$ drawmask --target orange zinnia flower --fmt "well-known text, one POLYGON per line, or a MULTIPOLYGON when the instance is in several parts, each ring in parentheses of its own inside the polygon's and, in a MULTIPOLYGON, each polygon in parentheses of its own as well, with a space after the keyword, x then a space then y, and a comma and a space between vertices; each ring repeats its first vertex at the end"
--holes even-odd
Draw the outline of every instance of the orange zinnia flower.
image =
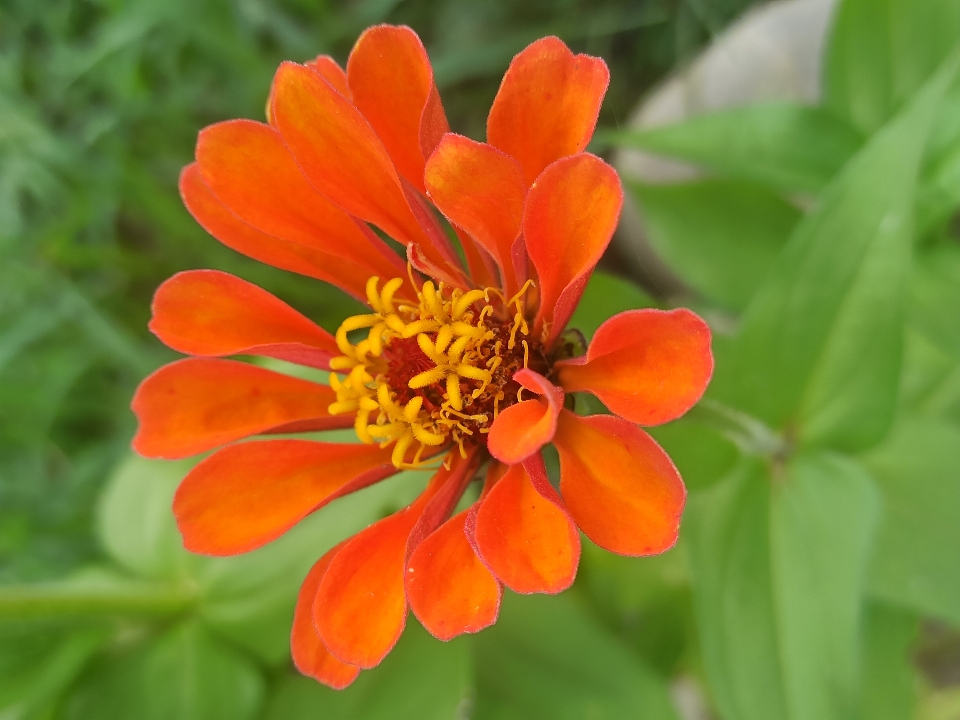
POLYGON ((353 49, 345 72, 327 55, 304 65, 285 62, 276 73, 268 106, 269 124, 237 119, 205 128, 179 184, 185 204, 201 225, 225 245, 266 263, 334 284, 370 305, 370 313, 347 319, 334 337, 266 291, 221 271, 201 270, 177 274, 157 290, 151 329, 166 345, 193 356, 167 365, 143 381, 132 403, 141 424, 133 447, 148 457, 177 458, 227 445, 202 461, 182 480, 173 508, 188 550, 224 556, 249 551, 275 539, 317 508, 406 468, 431 464, 437 472, 415 502, 331 549, 309 572, 298 598, 292 634, 292 655, 299 670, 337 689, 380 662, 400 638, 409 609, 440 640, 479 630, 496 621, 503 585, 521 593, 562 591, 573 582, 580 556, 579 530, 599 546, 624 555, 658 554, 675 544, 686 488, 668 456, 638 425, 655 425, 679 417, 701 397, 713 370, 709 329, 690 311, 634 310, 615 316, 599 327, 586 353, 576 332, 563 332, 618 221, 623 192, 614 169, 584 150, 592 134, 609 76, 603 60, 573 53, 556 37, 536 41, 513 59, 489 114, 487 144, 450 133, 425 50, 410 28, 381 26, 366 30, 353 49), (261 355, 332 371, 327 387, 219 356, 261 355), (341 444, 284 438, 231 444, 250 435, 354 427, 363 444, 341 444), (615 414, 583 417, 569 411, 565 393, 592 392, 615 414), (465 512, 451 515, 467 486, 486 467, 482 497, 465 512), (559 493, 548 480, 540 449, 551 442, 560 454, 559 493), (371 226, 407 248, 405 262, 371 226))

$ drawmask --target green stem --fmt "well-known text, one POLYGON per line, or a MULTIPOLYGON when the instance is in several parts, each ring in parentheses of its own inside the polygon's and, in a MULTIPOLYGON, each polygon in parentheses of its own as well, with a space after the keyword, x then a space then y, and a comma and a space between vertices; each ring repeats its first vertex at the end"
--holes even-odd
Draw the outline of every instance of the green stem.
POLYGON ((688 413, 686 417, 693 421, 711 427, 736 445, 746 454, 768 457, 784 456, 789 448, 787 441, 778 433, 759 420, 715 401, 707 399, 703 400, 688 413))
POLYGON ((0 622, 14 620, 121 615, 161 617, 182 613, 196 603, 198 595, 195 588, 187 585, 157 582, 133 581, 106 584, 80 583, 73 581, 62 581, 20 585, 0 585, 0 622))

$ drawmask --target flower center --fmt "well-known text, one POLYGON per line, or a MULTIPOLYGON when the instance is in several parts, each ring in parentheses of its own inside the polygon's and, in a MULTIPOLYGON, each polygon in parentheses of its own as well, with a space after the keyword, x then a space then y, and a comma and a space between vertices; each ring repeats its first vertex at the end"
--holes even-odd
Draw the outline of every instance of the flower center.
POLYGON ((548 365, 540 344, 531 338, 522 300, 531 283, 509 300, 493 288, 466 291, 427 281, 416 294, 417 303, 394 300, 404 281, 397 277, 379 288, 379 278, 373 277, 367 283, 367 298, 375 313, 350 317, 337 329, 336 340, 342 356, 332 359, 330 383, 338 398, 328 409, 331 414, 356 413, 355 429, 362 442, 394 446, 392 461, 398 467, 418 466, 425 449, 455 442, 465 456, 467 443, 481 444, 494 419, 502 409, 518 401, 520 386, 511 379, 516 371, 527 366, 542 372, 548 365), (367 328, 366 337, 354 343, 347 335, 367 328))

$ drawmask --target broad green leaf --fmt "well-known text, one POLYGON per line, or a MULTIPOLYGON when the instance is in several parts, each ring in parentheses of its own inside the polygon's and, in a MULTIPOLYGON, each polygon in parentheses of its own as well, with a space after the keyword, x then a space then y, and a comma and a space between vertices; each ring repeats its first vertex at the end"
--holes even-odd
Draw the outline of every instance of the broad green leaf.
POLYGON ((264 698, 264 682, 257 668, 249 659, 215 639, 198 624, 188 623, 174 629, 157 641, 145 655, 143 666, 145 684, 143 698, 149 710, 146 716, 159 719, 172 718, 199 720, 226 718, 244 720, 256 716, 264 698))
POLYGON ((925 173, 917 195, 917 232, 921 237, 939 225, 947 222, 960 204, 960 142, 936 161, 925 173))
POLYGON ((759 460, 744 461, 720 483, 691 497, 683 529, 690 553, 692 578, 705 671, 722 717, 726 720, 846 720, 854 717, 859 697, 859 616, 869 545, 877 514, 877 499, 869 477, 857 464, 838 456, 822 454, 796 456, 772 476, 759 460))
POLYGON ((917 224, 918 234, 921 238, 939 225, 944 225, 960 203, 960 88, 955 86, 944 99, 928 144, 924 169, 917 196, 917 224))
POLYGON ((877 481, 883 500, 883 514, 870 572, 870 590, 879 597, 946 620, 960 627, 960 575, 957 571, 957 560, 960 556, 960 425, 932 419, 904 419, 891 434, 890 438, 863 459, 877 481))
POLYGON ((584 541, 577 586, 588 594, 591 608, 602 620, 605 626, 619 636, 653 668, 665 678, 676 674, 682 659, 690 650, 693 622, 693 608, 684 548, 678 546, 660 555, 640 558, 620 556, 602 549, 588 541, 584 541))
POLYGON ((801 221, 746 312, 736 346, 736 362, 719 367, 715 391, 735 405, 777 428, 794 425, 802 442, 846 449, 866 448, 880 439, 888 428, 895 402, 900 363, 903 296, 910 254, 913 189, 931 122, 945 90, 956 74, 957 58, 954 54, 914 100, 855 156, 821 196, 818 206, 801 221))
POLYGON ((912 646, 918 634, 920 620, 917 614, 876 601, 870 601, 865 606, 863 629, 863 682, 861 706, 861 719, 866 720, 902 720, 911 716, 915 701, 917 678, 911 662, 912 646))
POLYGON ((168 461, 152 460, 131 454, 119 466, 109 481, 100 500, 98 519, 99 536, 104 549, 122 566, 144 577, 172 579, 184 575, 188 561, 172 511, 173 496, 179 482, 194 464, 195 460, 168 461))
POLYGON ((690 491, 703 489, 717 482, 729 472, 739 457, 737 447, 729 440, 712 429, 689 418, 685 417, 676 421, 646 429, 667 452, 679 470, 686 486, 690 491))
POLYGON ((105 656, 86 673, 64 704, 62 714, 65 720, 198 720, 250 720, 257 716, 264 699, 264 681, 258 669, 245 657, 216 639, 194 622, 186 622, 143 644, 105 656))
POLYGON ((819 108, 779 102, 723 110, 692 118, 671 126, 634 131, 622 131, 601 136, 616 145, 634 148, 697 163, 724 177, 759 183, 784 191, 819 192, 862 145, 863 139, 859 132, 834 114, 819 108))
POLYGON ((589 281, 582 298, 567 326, 580 330, 588 341, 602 323, 614 315, 627 310, 655 306, 653 300, 641 289, 629 281, 601 271, 595 271, 589 281))
POLYGON ((470 638, 463 637, 444 644, 432 637, 411 618, 401 640, 379 667, 362 673, 354 683, 343 691, 331 690, 308 678, 292 675, 283 679, 267 710, 267 720, 453 720, 468 716, 470 681, 470 638))
POLYGON ((911 326, 921 332, 932 342, 960 363, 960 244, 952 243, 942 243, 918 256, 910 284, 910 299, 908 319, 911 326))
POLYGON ((905 335, 904 360, 898 402, 901 412, 907 412, 914 415, 945 420, 960 425, 960 362, 932 342, 927 337, 908 326, 905 335))
POLYGON ((953 0, 843 0, 837 8, 826 54, 824 84, 827 105, 868 135, 877 130, 898 110, 935 70, 960 37, 960 4, 953 0))
POLYGON ((82 671, 92 655, 104 645, 108 637, 102 628, 87 628, 67 633, 38 630, 24 624, 16 627, 5 626, 0 631, 0 716, 6 720, 39 720, 47 717, 58 702, 62 693, 82 671))
POLYGON ((690 557, 692 579, 704 669, 721 717, 725 720, 788 720, 779 651, 770 564, 770 483, 763 466, 757 459, 743 462, 721 482, 704 491, 691 494, 682 526, 690 557))
POLYGON ((735 310, 743 310, 778 255, 801 215, 800 211, 777 194, 751 183, 721 180, 706 180, 691 183, 671 185, 647 185, 632 183, 630 187, 640 204, 651 242, 658 253, 685 282, 715 302, 735 310))
POLYGON ((633 655, 580 608, 570 594, 555 596, 520 596, 507 592, 497 624, 481 633, 474 640, 476 651, 476 708, 472 717, 476 720, 500 720, 518 718, 525 720, 612 720, 630 717, 642 717, 646 720, 675 720, 676 715, 671 705, 663 680, 633 655))
POLYGON ((774 477, 770 511, 770 555, 777 634, 788 714, 791 720, 849 720, 856 719, 860 696, 860 631, 862 599, 870 550, 879 512, 879 499, 872 480, 858 464, 840 455, 820 453, 799 455, 789 461, 782 478, 774 477))

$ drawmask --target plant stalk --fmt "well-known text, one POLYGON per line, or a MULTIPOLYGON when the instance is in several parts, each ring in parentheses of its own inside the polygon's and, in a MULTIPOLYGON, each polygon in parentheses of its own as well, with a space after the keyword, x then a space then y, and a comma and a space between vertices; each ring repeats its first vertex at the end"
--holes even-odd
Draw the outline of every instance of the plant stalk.
POLYGON ((120 583, 79 583, 75 581, 54 581, 41 583, 14 585, 0 585, 0 622, 39 619, 49 619, 70 617, 123 616, 158 617, 178 615, 197 603, 198 595, 196 588, 188 585, 163 582, 131 581, 120 583))

